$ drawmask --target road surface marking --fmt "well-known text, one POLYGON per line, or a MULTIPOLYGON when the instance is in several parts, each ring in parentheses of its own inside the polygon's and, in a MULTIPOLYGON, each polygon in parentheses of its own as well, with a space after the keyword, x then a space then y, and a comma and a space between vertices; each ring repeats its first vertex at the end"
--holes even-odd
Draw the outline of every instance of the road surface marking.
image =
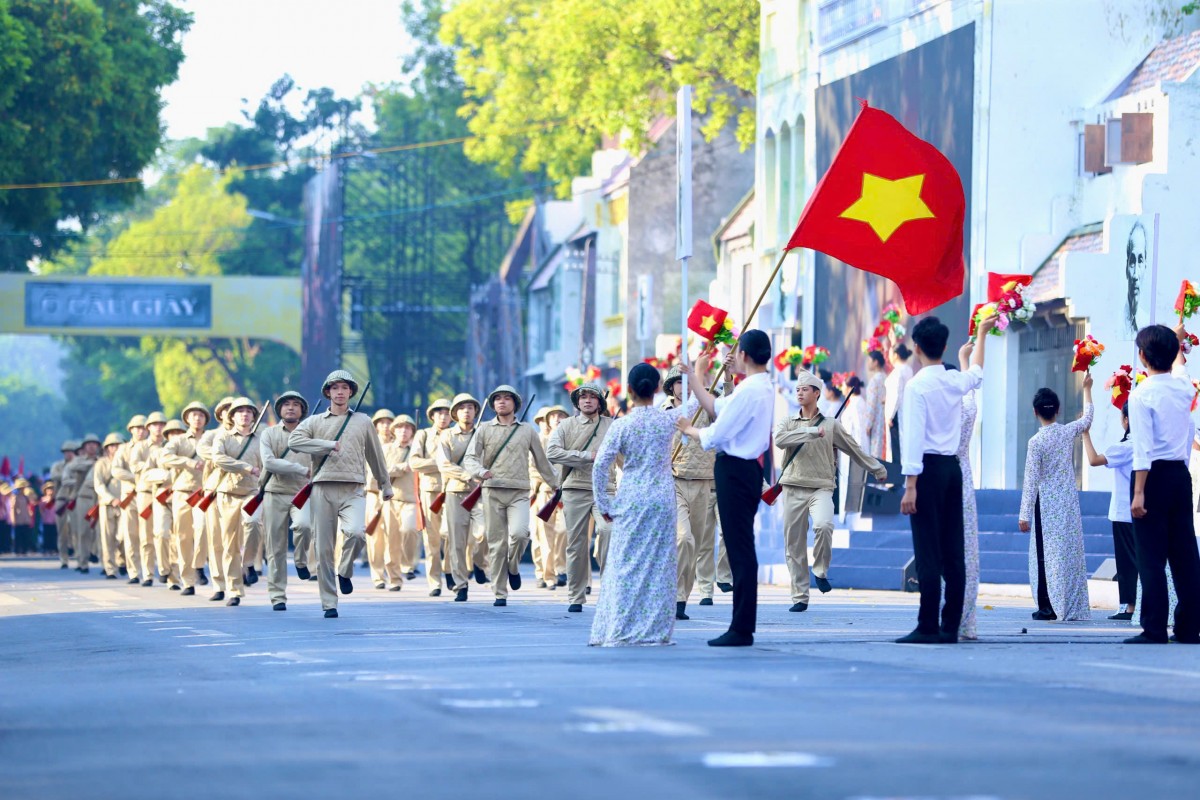
POLYGON ((722 752, 706 753, 702 760, 703 766, 711 768, 766 768, 785 767, 800 768, 833 766, 833 760, 810 753, 798 752, 722 752))
POLYGON ((5 593, 0 593, 0 606, 24 605, 24 601, 13 595, 5 593))
POLYGON ((1162 668, 1146 667, 1105 662, 1088 662, 1081 665, 1082 666, 1132 671, 1175 676, 1194 678, 1200 679, 1200 672, 1162 668))
POLYGON ((633 711, 614 708, 576 708, 573 712, 596 721, 573 726, 574 729, 589 733, 648 733, 661 736, 676 737, 703 736, 708 732, 697 726, 669 721, 633 711))
POLYGON ((537 708, 540 704, 537 700, 514 698, 482 699, 463 699, 445 698, 440 701, 443 706, 462 709, 502 709, 525 708, 537 708))

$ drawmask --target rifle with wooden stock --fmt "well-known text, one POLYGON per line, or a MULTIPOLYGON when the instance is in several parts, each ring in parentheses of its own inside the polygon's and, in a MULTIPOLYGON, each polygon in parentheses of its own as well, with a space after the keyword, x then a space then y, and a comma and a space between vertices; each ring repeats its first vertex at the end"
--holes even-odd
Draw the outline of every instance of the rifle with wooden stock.
MULTIPOLYGON (((264 403, 264 406, 259 416, 247 437, 236 459, 240 461, 247 451, 253 440, 254 436, 266 415, 270 405, 269 400, 264 403)), ((196 506, 201 511, 206 512, 211 505, 215 501, 218 491, 215 489, 203 496, 196 506)), ((224 475, 220 480, 224 480, 224 475)))
MULTIPOLYGON (((529 409, 536 398, 536 393, 531 396, 529 403, 525 405, 521 415, 513 429, 498 449, 492 459, 491 465, 494 466, 500 455, 516 433, 524 424, 529 409)), ((482 493, 483 483, 481 481, 459 504, 465 510, 471 511, 478 502, 482 493)))
MULTIPOLYGON (((322 457, 321 461, 312 472, 309 482, 296 493, 292 500, 292 505, 298 509, 302 509, 307 502, 311 494, 315 478, 331 454, 331 452, 322 457)), ((339 441, 353 415, 358 412, 365 397, 371 386, 372 382, 368 381, 353 409, 346 414, 346 418, 342 424, 334 439, 335 443, 339 441)))
MULTIPOLYGON (((261 481, 259 490, 256 495, 244 504, 243 511, 247 516, 253 516, 261 505, 265 498, 266 488, 271 479, 275 473, 270 472, 266 472, 264 477, 261 481)), ((308 415, 310 417, 318 412, 323 399, 318 401, 312 412, 308 415)), ((283 459, 290 451, 290 446, 287 446, 278 458, 283 459)))
MULTIPOLYGON (((762 493, 761 500, 771 506, 775 503, 782 491, 781 481, 784 474, 806 442, 801 442, 789 456, 779 474, 779 478, 769 489, 762 493)), ((839 419, 853 393, 850 393, 845 399, 835 414, 835 420, 839 419)), ((815 422, 819 425, 824 418, 819 413, 815 422)))

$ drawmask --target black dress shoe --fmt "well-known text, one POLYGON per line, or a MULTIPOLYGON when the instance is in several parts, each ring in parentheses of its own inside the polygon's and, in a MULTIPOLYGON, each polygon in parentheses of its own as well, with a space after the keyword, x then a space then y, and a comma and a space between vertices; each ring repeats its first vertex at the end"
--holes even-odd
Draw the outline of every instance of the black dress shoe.
POLYGON ((950 631, 942 630, 939 634, 939 642, 943 644, 954 644, 958 643, 958 631, 950 631))
POLYGON ((1128 621, 1132 621, 1132 612, 1118 612, 1108 617, 1109 620, 1128 621))
POLYGON ((494 600, 493 607, 506 607, 507 603, 505 598, 498 598, 494 600))
POLYGON ((1031 618, 1037 621, 1050 621, 1057 620, 1057 614, 1051 610, 1039 610, 1032 613, 1031 618))
POLYGON ((1168 638, 1161 639, 1148 636, 1144 632, 1132 637, 1128 638, 1123 641, 1124 644, 1131 644, 1135 645, 1146 644, 1168 644, 1168 638))
POLYGON ((427 596, 434 597, 438 597, 441 595, 441 591, 440 587, 433 589, 429 591, 429 595, 427 596))
POLYGON ((413 580, 417 576, 417 572, 415 570, 411 570, 405 573, 405 580, 413 580))
POLYGON ((192 596, 196 593, 194 587, 188 587, 181 590, 181 596, 192 596))
POLYGON ((118 576, 114 574, 107 574, 106 573, 105 578, 110 580, 114 580, 118 578, 118 576))
POLYGON ((808 603, 802 602, 797 602, 792 605, 789 609, 790 612, 806 612, 808 608, 808 603))
POLYGON ((88 557, 89 563, 98 564, 99 562, 98 555, 93 554, 88 557))
POLYGON ((141 586, 146 587, 153 587, 153 579, 146 579, 141 582, 141 586))
POLYGON ((66 564, 60 564, 60 569, 64 570, 69 569, 69 566, 66 564))
POLYGON ((825 593, 830 592, 832 588, 831 585, 826 577, 813 575, 814 581, 820 592, 825 593))
POLYGON ((583 604, 572 604, 568 606, 567 612, 572 613, 578 613, 582 612, 583 608, 583 604))
POLYGON ((338 618, 338 610, 334 608, 324 610, 324 618, 338 618))
POLYGON ((176 584, 172 584, 169 588, 170 590, 175 591, 181 591, 182 588, 181 585, 176 584))
POLYGON ((487 583, 487 577, 485 572, 479 567, 477 566, 473 568, 472 574, 475 580, 478 584, 483 584, 487 583))
POLYGON ((733 589, 732 583, 718 582, 717 585, 720 590, 725 593, 730 593, 733 589))
POLYGON ((285 611, 287 608, 286 603, 282 602, 277 603, 273 604, 272 609, 275 611, 285 611))
POLYGON ((714 605, 712 597, 703 597, 699 602, 699 606, 712 606, 714 605))
POLYGON ((455 589, 455 581, 450 573, 444 573, 445 581, 446 579, 447 588, 453 590, 455 589))
POLYGON ((708 641, 708 645, 714 647, 740 647, 751 646, 753 643, 753 636, 749 634, 744 634, 730 630, 718 637, 708 641))
POLYGON ((545 588, 550 591, 555 591, 558 587, 556 582, 547 583, 545 588))
POLYGON ((311 574, 306 566, 296 566, 297 577, 301 580, 307 581, 310 578, 311 574))
POLYGON ((259 580, 255 567, 251 566, 247 568, 247 577, 246 581, 247 585, 255 585, 259 580))
POLYGON ((78 570, 82 574, 87 574, 91 571, 89 567, 83 567, 78 570))
POLYGON ((592 594, 592 588, 593 587, 589 586, 585 588, 585 594, 590 595, 592 594))
POLYGON ((388 587, 388 591, 395 592, 400 592, 403 586, 398 584, 394 586, 388 587))
POLYGON ((567 574, 557 574, 555 584, 560 587, 565 587, 567 584, 567 574))
POLYGON ((351 579, 339 575, 338 580, 340 592, 345 595, 350 595, 353 591, 353 585, 351 579))
POLYGON ((235 607, 240 605, 240 598, 237 596, 235 596, 226 601, 226 607, 235 607))
POLYGON ((675 620, 690 620, 690 617, 685 613, 686 605, 686 601, 681 602, 677 601, 676 605, 675 620))
POLYGON ((129 585, 139 585, 141 581, 137 578, 131 578, 127 581, 129 585))
POLYGON ((547 587, 546 581, 539 579, 536 584, 536 588, 543 589, 547 587))
POLYGON ((307 580, 311 582, 318 581, 318 576, 314 574, 309 577, 307 580))
POLYGON ((221 601, 225 599, 225 595, 223 591, 217 591, 208 599, 211 601, 221 601))
POLYGON ((381 582, 377 582, 376 584, 375 582, 374 588, 378 590, 383 590, 387 588, 385 583, 381 582))
POLYGON ((128 571, 125 566, 121 566, 118 571, 120 576, 124 577, 128 575, 128 571))
POLYGON ((159 582, 163 584, 166 584, 168 580, 168 576, 167 575, 159 574, 158 577, 159 582))
POLYGON ((1181 638, 1178 634, 1173 634, 1169 637, 1169 641, 1175 643, 1195 645, 1196 644, 1200 644, 1200 635, 1185 636, 1181 638))
POLYGON ((209 581, 207 576, 203 568, 197 570, 197 581, 198 585, 204 586, 208 585, 209 581))
POLYGON ((465 586, 456 592, 455 602, 466 602, 468 598, 468 590, 465 586))
POLYGON ((522 585, 522 578, 519 572, 515 573, 509 573, 508 577, 509 585, 512 590, 519 590, 522 585))
POLYGON ((940 633, 927 633, 915 630, 908 634, 895 640, 896 643, 915 644, 937 644, 941 643, 940 633))

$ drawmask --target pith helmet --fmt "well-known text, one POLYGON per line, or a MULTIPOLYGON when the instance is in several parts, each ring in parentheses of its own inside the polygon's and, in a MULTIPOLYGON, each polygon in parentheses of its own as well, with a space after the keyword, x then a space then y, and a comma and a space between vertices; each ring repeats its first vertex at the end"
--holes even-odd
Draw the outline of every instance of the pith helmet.
POLYGON ((533 420, 536 423, 542 421, 546 417, 550 410, 550 407, 546 406, 542 406, 534 415, 533 420))
POLYGON ((566 409, 562 406, 557 404, 550 407, 546 410, 547 415, 554 413, 562 414, 564 416, 570 416, 566 409))
POLYGON ((146 416, 146 422, 147 426, 151 424, 161 423, 164 424, 168 421, 164 413, 160 411, 156 411, 146 416))
POLYGON ((202 427, 207 425, 211 420, 211 416, 209 411, 202 403, 196 402, 192 402, 187 405, 180 414, 181 419, 186 419, 188 414, 193 411, 198 411, 204 414, 205 421, 202 427))
POLYGON ((325 397, 329 397, 329 389, 332 384, 340 381, 345 382, 351 387, 351 397, 357 394, 359 389, 358 383, 348 371, 344 370, 335 370, 328 375, 323 384, 322 389, 322 393, 325 397))
POLYGON ((281 407, 286 400, 296 400, 301 404, 302 408, 301 417, 307 416, 309 407, 307 402, 304 397, 295 391, 287 391, 280 395, 274 403, 274 409, 277 417, 281 417, 281 407))
POLYGON ((575 388, 571 393, 570 398, 573 405, 578 409, 581 396, 586 392, 594 394, 603 404, 604 398, 604 393, 598 386, 593 383, 587 383, 575 388))
POLYGON ((72 440, 64 440, 60 448, 60 452, 70 452, 72 453, 79 448, 79 442, 72 440))
POLYGON ((683 374, 677 364, 669 369, 663 384, 663 391, 669 398, 672 393, 672 387, 674 383, 682 380, 683 374))
POLYGON ((426 411, 427 419, 432 423, 434 412, 440 410, 451 410, 451 404, 449 400, 445 398, 437 398, 428 407, 426 411))
POLYGON ((87 444, 85 443, 94 442, 98 445, 101 444, 101 440, 96 434, 92 433, 87 433, 80 441, 81 446, 87 444))
POLYGON ((372 423, 375 423, 381 420, 394 420, 397 416, 387 408, 381 408, 376 411, 372 417, 372 423))
POLYGON ((214 414, 217 419, 221 420, 223 413, 227 413, 234 399, 232 396, 226 396, 220 400, 214 408, 214 414))
POLYGON ((110 432, 105 438, 102 444, 102 446, 106 448, 111 445, 120 445, 125 442, 124 438, 118 432, 110 432))
POLYGON ((489 394, 487 398, 487 406, 494 408, 493 401, 498 394, 507 393, 511 394, 515 400, 515 411, 519 411, 523 403, 523 399, 516 389, 509 385, 500 385, 489 394))
POLYGON ((127 425, 127 430, 131 430, 136 427, 146 427, 146 417, 140 413, 132 417, 127 425))
POLYGON ((414 432, 417 430, 417 423, 412 417, 406 414, 401 414, 395 418, 391 425, 393 430, 403 425, 407 425, 411 426, 414 432))
POLYGON ((229 413, 231 414, 242 408, 249 408, 257 413, 259 410, 255 403, 245 396, 234 399, 230 406, 229 413))
POLYGON ((450 407, 451 415, 453 417, 459 406, 468 403, 473 404, 475 407, 477 417, 481 409, 481 405, 477 399, 468 393, 460 393, 454 397, 450 407))
POLYGON ((174 433, 187 433, 187 427, 179 420, 173 419, 168 422, 164 428, 164 435, 168 435, 174 433))

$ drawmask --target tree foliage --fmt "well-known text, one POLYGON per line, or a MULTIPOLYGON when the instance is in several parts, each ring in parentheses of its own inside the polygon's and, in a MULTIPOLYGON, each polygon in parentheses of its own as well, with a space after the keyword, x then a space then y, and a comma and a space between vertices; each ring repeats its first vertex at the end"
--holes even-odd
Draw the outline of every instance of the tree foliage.
MULTIPOLYGON (((0 184, 21 184, 134 177, 152 161, 161 137, 159 89, 174 81, 183 57, 181 36, 191 25, 191 16, 166 0, 0 0, 0 184)), ((32 255, 50 256, 68 240, 57 231, 60 220, 76 220, 85 231, 109 212, 133 199, 141 189, 138 183, 116 183, 108 185, 0 191, 0 235, 0 261, 0 269, 22 271, 32 255)))
POLYGON ((756 90, 759 38, 759 3, 755 0, 644 0, 635 4, 620 0, 461 0, 446 13, 441 32, 443 40, 456 46, 458 71, 465 83, 467 100, 461 109, 475 138, 467 144, 467 154, 476 161, 493 163, 504 172, 544 173, 561 186, 585 171, 591 156, 604 137, 627 137, 627 147, 639 151, 654 120, 673 115, 677 87, 690 83, 694 88, 694 109, 704 116, 703 131, 711 140, 735 117, 739 142, 745 147, 754 141, 754 111, 747 102, 756 90))

